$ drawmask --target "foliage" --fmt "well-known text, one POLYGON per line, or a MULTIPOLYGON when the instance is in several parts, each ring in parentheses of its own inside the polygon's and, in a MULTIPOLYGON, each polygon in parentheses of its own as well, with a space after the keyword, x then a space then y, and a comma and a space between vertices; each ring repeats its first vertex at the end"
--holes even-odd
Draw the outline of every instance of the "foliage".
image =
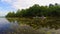
POLYGON ((25 9, 19 10, 19 9, 15 12, 17 13, 11 12, 10 12, 5 16, 8 17, 34 17, 39 16, 39 17, 43 16, 48 17, 60 17, 60 5, 56 3, 53 5, 54 4, 49 4, 49 6, 39 6, 38 4, 32 5, 34 6, 27 8, 29 9, 25 9))
POLYGON ((14 12, 10 12, 5 16, 8 17, 15 17, 15 13, 14 12))

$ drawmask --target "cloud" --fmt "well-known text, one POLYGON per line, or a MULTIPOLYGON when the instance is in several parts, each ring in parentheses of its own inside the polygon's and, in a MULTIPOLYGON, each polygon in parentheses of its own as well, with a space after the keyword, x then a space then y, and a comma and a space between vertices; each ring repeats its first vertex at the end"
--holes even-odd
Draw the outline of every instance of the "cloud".
MULTIPOLYGON (((5 3, 8 3, 10 6, 9 6, 10 8, 13 8, 13 9, 9 9, 10 11, 13 11, 13 9, 15 10, 17 10, 17 9, 25 9, 25 8, 29 8, 30 6, 33 6, 34 4, 39 4, 39 5, 49 5, 51 2, 53 5, 54 3, 60 3, 60 0, 0 0, 0 2, 3 2, 4 3, 5 2, 5 3)), ((6 15, 9 12, 7 8, 6 10, 4 9, 5 7, 0 7, 0 14, 1 16, 3 15, 3 16, 6 15), (2 10, 3 9, 3 10, 2 10)), ((8 7, 8 6, 7 6, 8 7)))
POLYGON ((5 2, 10 3, 13 1, 11 0, 1 0, 1 2, 5 2))
MULTIPOLYGON (((27 7, 31 6, 31 4, 32 0, 17 0, 17 1, 12 3, 12 7, 19 9, 25 8, 29 8, 27 7)), ((32 4, 33 4, 33 3, 32 2, 32 4)))
POLYGON ((5 10, 1 7, 0 8, 0 16, 4 16, 9 12, 11 11, 5 10))
POLYGON ((17 9, 23 9, 24 7, 24 9, 29 7, 35 4, 44 5, 49 5, 50 3, 54 4, 55 3, 60 3, 59 1, 60 1, 60 0, 2 0, 3 1, 11 4, 12 6, 10 7, 17 9))
POLYGON ((5 11, 0 11, 0 16, 5 16, 8 12, 7 11, 3 12, 5 11))

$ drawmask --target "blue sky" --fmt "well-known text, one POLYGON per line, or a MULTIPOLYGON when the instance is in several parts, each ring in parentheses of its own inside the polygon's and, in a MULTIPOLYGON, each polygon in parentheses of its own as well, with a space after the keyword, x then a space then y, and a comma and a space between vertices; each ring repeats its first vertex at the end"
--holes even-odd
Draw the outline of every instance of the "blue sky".
POLYGON ((0 0, 0 16, 5 16, 8 12, 13 11, 17 10, 16 9, 12 7, 11 8, 11 4, 7 2, 0 0))
POLYGON ((44 5, 49 5, 50 3, 55 4, 53 3, 58 3, 59 5, 60 1, 60 0, 0 0, 0 16, 5 16, 8 12, 13 11, 17 12, 15 11, 18 9, 23 9, 28 8, 33 5, 35 4, 44 5))

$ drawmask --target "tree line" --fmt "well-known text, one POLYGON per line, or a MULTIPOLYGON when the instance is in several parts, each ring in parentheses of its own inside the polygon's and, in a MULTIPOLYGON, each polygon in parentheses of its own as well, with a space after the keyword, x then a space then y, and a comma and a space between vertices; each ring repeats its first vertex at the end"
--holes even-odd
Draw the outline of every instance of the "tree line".
POLYGON ((53 4, 49 4, 49 6, 41 6, 37 4, 34 5, 26 9, 21 9, 23 10, 18 9, 15 14, 15 12, 10 12, 5 16, 8 17, 34 17, 39 16, 39 17, 43 16, 48 17, 60 17, 60 5, 57 3, 53 4))

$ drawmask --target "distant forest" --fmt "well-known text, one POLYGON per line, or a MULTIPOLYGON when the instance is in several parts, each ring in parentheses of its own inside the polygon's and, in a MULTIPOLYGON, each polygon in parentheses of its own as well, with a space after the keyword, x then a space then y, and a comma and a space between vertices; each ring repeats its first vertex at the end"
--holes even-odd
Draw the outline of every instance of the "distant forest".
POLYGON ((50 4, 47 6, 41 6, 37 4, 34 5, 26 9, 21 9, 23 10, 18 9, 15 14, 15 12, 10 12, 5 16, 8 17, 34 17, 38 16, 39 17, 43 16, 48 17, 60 17, 60 4, 56 3, 54 4, 50 4))

